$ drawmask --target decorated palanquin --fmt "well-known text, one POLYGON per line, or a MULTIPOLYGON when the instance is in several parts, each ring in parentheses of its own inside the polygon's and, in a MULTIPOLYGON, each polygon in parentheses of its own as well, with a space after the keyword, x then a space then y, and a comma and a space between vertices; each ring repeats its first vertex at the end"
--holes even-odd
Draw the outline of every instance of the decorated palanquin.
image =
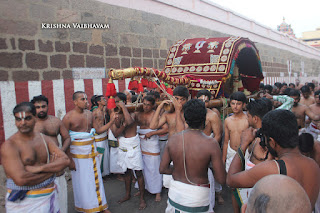
MULTIPOLYGON (((259 54, 253 42, 246 38, 238 37, 223 37, 219 38, 197 38, 180 40, 169 49, 163 72, 153 68, 145 68, 139 67, 116 70, 110 70, 109 75, 111 79, 118 79, 131 78, 131 86, 134 84, 138 86, 144 80, 144 86, 156 87, 155 82, 167 83, 167 87, 171 89, 178 85, 186 85, 193 97, 199 90, 205 89, 210 91, 215 98, 220 97, 227 97, 232 93, 236 91, 243 91, 247 95, 259 90, 259 85, 263 77, 259 54)), ((143 91, 140 85, 140 91, 143 91)))
POLYGON ((226 96, 235 91, 243 91, 249 94, 254 91, 258 91, 260 82, 263 78, 259 54, 254 44, 249 39, 238 37, 223 37, 221 38, 200 38, 186 39, 179 41, 170 48, 166 61, 164 72, 170 76, 175 77, 180 77, 185 76, 190 78, 189 90, 194 92, 203 89, 209 90, 215 97, 220 96, 226 96))

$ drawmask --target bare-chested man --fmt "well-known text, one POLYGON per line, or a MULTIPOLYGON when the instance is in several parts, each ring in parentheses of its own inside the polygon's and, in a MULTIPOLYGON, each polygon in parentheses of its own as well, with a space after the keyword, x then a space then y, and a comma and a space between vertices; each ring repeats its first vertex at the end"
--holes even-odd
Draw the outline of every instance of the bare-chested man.
MULTIPOLYGON (((262 98, 257 100, 252 100, 246 105, 247 111, 247 115, 249 126, 257 130, 261 128, 262 124, 262 119, 265 114, 271 110, 267 105, 272 105, 272 101, 266 98, 262 98)), ((268 153, 268 150, 266 146, 261 146, 261 141, 258 136, 250 145, 247 150, 248 151, 244 150, 246 159, 243 163, 243 170, 249 170, 258 164, 267 160, 273 159, 272 155, 268 153)), ((250 188, 240 188, 235 190, 235 196, 240 208, 243 204, 247 203, 250 193, 252 189, 250 188)))
MULTIPOLYGON (((36 109, 36 113, 37 121, 35 127, 35 131, 46 135, 50 137, 56 144, 59 147, 65 152, 69 148, 70 144, 70 137, 67 130, 64 125, 60 119, 54 116, 48 114, 48 98, 42 95, 33 97, 31 101, 34 105, 36 109), (62 139, 61 142, 57 138, 60 133, 62 139)), ((56 183, 58 191, 59 199, 60 211, 63 213, 67 213, 68 209, 67 200, 67 183, 65 178, 64 171, 56 175, 55 183, 56 183)))
POLYGON ((243 150, 246 150, 249 144, 253 141, 256 136, 256 130, 250 127, 242 133, 240 146, 238 150, 238 155, 233 158, 227 177, 227 184, 231 187, 248 188, 253 187, 255 183, 259 181, 263 177, 272 174, 283 174, 293 178, 302 186, 308 195, 313 209, 318 196, 320 185, 320 171, 319 167, 314 160, 306 157, 301 154, 298 147, 299 143, 298 128, 296 117, 291 111, 279 109, 268 112, 263 118, 261 132, 263 136, 265 145, 266 145, 270 154, 278 159, 277 161, 271 160, 260 163, 249 170, 242 171, 242 161, 244 161, 244 157, 243 150))
POLYGON ((299 148, 302 154, 315 160, 319 166, 320 168, 320 142, 316 140, 314 140, 311 134, 307 133, 301 133, 303 134, 299 135, 299 148))
MULTIPOLYGON (((243 130, 247 129, 249 126, 247 117, 243 110, 247 101, 245 94, 242 92, 236 92, 230 95, 230 105, 233 111, 233 115, 227 118, 224 123, 224 127, 225 135, 224 142, 223 146, 222 159, 225 164, 225 168, 228 173, 228 171, 233 158, 236 154, 236 151, 240 145, 240 136, 243 130)), ((232 193, 232 203, 234 211, 239 213, 240 209, 235 198, 232 193)))
POLYGON ((129 104, 133 103, 132 102, 132 93, 128 90, 124 90, 123 92, 126 96, 127 100, 126 98, 126 103, 129 104))
POLYGON ((318 114, 313 113, 311 109, 307 106, 303 104, 301 104, 300 95, 299 91, 297 90, 291 90, 290 93, 290 97, 294 99, 294 103, 292 108, 291 110, 295 115, 297 119, 298 127, 300 129, 305 127, 305 119, 306 115, 313 120, 318 121, 319 121, 320 118, 319 117, 320 114, 316 115, 318 114))
POLYGON ((115 113, 115 121, 111 128, 113 135, 118 138, 119 144, 118 160, 117 164, 121 167, 124 174, 126 194, 125 197, 118 201, 118 203, 123 203, 131 198, 131 194, 132 172, 134 171, 137 177, 139 187, 140 195, 140 200, 139 209, 142 210, 146 208, 146 203, 144 199, 144 193, 145 189, 144 182, 144 177, 142 172, 143 166, 142 155, 140 145, 140 139, 137 133, 137 122, 135 122, 129 113, 124 103, 125 102, 118 102, 117 104, 119 108, 115 113))
POLYGON ((112 116, 110 121, 110 116, 108 112, 106 111, 106 107, 107 103, 105 97, 102 95, 96 95, 94 99, 95 104, 97 108, 93 110, 92 114, 93 116, 93 126, 96 130, 95 141, 97 147, 97 151, 101 154, 98 155, 100 163, 102 177, 110 174, 110 165, 109 161, 110 159, 109 152, 108 137, 107 133, 112 124, 114 120, 114 116, 112 116))
MULTIPOLYGON (((320 135, 320 121, 318 120, 312 120, 310 124, 307 129, 307 132, 311 134, 315 138, 313 139, 318 140, 318 136, 320 135)), ((316 115, 320 115, 320 90, 319 90, 314 93, 315 104, 313 104, 309 106, 311 111, 312 112, 316 115)))
MULTIPOLYGON (((220 118, 216 112, 212 110, 207 108, 206 122, 205 128, 203 131, 206 135, 210 136, 213 133, 214 138, 219 144, 221 139, 222 126, 220 118)), ((207 90, 200 90, 197 94, 197 99, 199 99, 205 102, 206 106, 207 107, 208 101, 209 103, 211 97, 211 93, 207 90)))
POLYGON ((302 86, 300 90, 301 90, 302 97, 300 101, 300 103, 304 105, 309 106, 315 103, 315 101, 314 97, 311 96, 311 91, 309 87, 305 85, 306 86, 302 86))
POLYGON ((166 212, 186 211, 187 212, 207 212, 209 208, 209 195, 208 172, 208 168, 211 161, 215 176, 215 177, 219 183, 224 184, 225 180, 225 171, 223 166, 219 144, 211 137, 204 134, 202 130, 204 129, 206 116, 206 111, 205 104, 201 101, 197 99, 191 99, 184 106, 184 117, 189 127, 185 130, 179 133, 170 136, 160 165, 160 173, 167 174, 172 174, 173 178, 168 195, 168 204, 166 212), (173 161, 174 166, 170 166, 171 161, 173 161))
POLYGON ((1 149, 2 164, 7 177, 7 188, 8 190, 6 202, 6 212, 59 212, 59 203, 57 197, 56 187, 54 185, 55 173, 60 172, 68 166, 70 162, 67 156, 56 144, 51 137, 45 135, 34 130, 36 119, 36 110, 33 104, 29 102, 24 102, 17 105, 13 110, 13 114, 15 118, 15 124, 19 131, 5 141, 1 149))
POLYGON ((136 112, 134 115, 135 119, 140 127, 138 130, 139 135, 141 144, 142 157, 143 161, 145 184, 145 188, 151 193, 156 195, 155 201, 161 201, 162 180, 162 176, 159 172, 160 160, 161 162, 160 154, 159 135, 167 133, 168 131, 167 125, 165 123, 164 128, 158 130, 154 130, 150 129, 150 123, 155 113, 153 109, 155 104, 155 100, 152 95, 148 95, 143 98, 143 112, 136 112))
MULTIPOLYGON (((306 156, 315 160, 319 167, 320 169, 320 142, 314 139, 312 135, 308 133, 301 133, 303 134, 299 135, 299 148, 302 154, 306 156)), ((320 193, 319 191, 319 195, 315 205, 314 213, 319 213, 320 211, 320 193)))
POLYGON ((67 113, 63 118, 63 122, 68 130, 71 138, 71 143, 69 155, 73 162, 72 180, 75 204, 76 211, 83 212, 95 211, 96 212, 109 212, 107 203, 100 169, 98 169, 100 166, 99 160, 96 154, 96 149, 94 143, 94 137, 95 129, 92 129, 93 125, 93 117, 91 111, 87 110, 88 102, 86 94, 82 91, 78 91, 73 94, 73 100, 75 108, 67 113))
POLYGON ((242 92, 234 92, 230 97, 230 105, 232 109, 233 113, 233 115, 229 117, 225 120, 224 125, 225 137, 223 147, 222 159, 226 166, 226 171, 228 171, 229 167, 234 156, 240 144, 240 136, 243 130, 247 129, 249 126, 247 117, 243 110, 247 101, 245 94, 242 92))
MULTIPOLYGON (((205 127, 203 131, 205 134, 209 136, 213 134, 214 139, 220 144, 222 129, 222 125, 219 114, 218 113, 220 114, 218 110, 214 108, 212 110, 208 108, 207 109, 206 120, 205 127)), ((223 205, 224 204, 224 200, 222 196, 222 186, 216 181, 215 180, 213 175, 211 171, 208 171, 209 178, 210 184, 210 207, 209 211, 212 212, 215 205, 215 199, 217 199, 219 205, 223 205)), ((209 102, 211 98, 211 93, 207 90, 201 90, 197 93, 196 97, 204 102, 207 108, 209 102)))
MULTIPOLYGON (((172 102, 168 100, 162 101, 162 103, 158 106, 150 124, 150 128, 153 129, 157 129, 161 128, 164 124, 168 124, 168 137, 169 139, 172 135, 185 129, 186 125, 185 120, 184 122, 183 111, 182 107, 187 101, 189 96, 189 92, 187 88, 183 86, 178 86, 174 89, 173 93, 174 99, 172 104, 172 102), (170 112, 165 112, 159 117, 160 114, 163 110, 164 106, 170 104, 174 105, 174 112, 168 111, 170 112)), ((172 179, 172 175, 163 175, 163 184, 166 188, 170 188, 170 184, 172 179)), ((164 97, 168 98, 167 96, 164 97)))
POLYGON ((304 84, 301 84, 299 79, 296 79, 295 82, 295 88, 299 90, 300 90, 303 85, 304 84))
POLYGON ((166 112, 162 114, 160 118, 159 118, 161 110, 166 105, 164 104, 168 104, 171 102, 169 100, 163 101, 158 107, 154 115, 150 124, 150 128, 153 129, 157 129, 161 128, 166 122, 168 124, 169 132, 169 137, 175 133, 180 131, 183 130, 185 125, 182 124, 182 128, 180 124, 179 130, 175 129, 177 128, 177 120, 176 115, 177 117, 177 111, 179 110, 179 115, 178 116, 181 116, 183 124, 184 122, 182 107, 187 101, 189 96, 189 92, 187 88, 183 86, 178 86, 174 89, 173 94, 174 98, 176 99, 176 103, 174 103, 175 107, 177 104, 181 107, 179 108, 181 109, 175 109, 175 112, 166 112))

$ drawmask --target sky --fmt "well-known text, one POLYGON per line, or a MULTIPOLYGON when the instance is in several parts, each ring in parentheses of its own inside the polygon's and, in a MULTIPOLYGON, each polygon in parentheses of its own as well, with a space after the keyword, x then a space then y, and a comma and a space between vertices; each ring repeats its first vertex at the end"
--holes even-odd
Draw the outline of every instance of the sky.
POLYGON ((213 2, 221 6, 244 16, 270 28, 276 30, 278 25, 280 25, 283 21, 284 16, 286 24, 290 24, 297 38, 302 37, 302 32, 310 31, 314 31, 318 28, 320 28, 320 0, 301 0, 299 1, 287 0, 223 0, 210 0, 213 2))

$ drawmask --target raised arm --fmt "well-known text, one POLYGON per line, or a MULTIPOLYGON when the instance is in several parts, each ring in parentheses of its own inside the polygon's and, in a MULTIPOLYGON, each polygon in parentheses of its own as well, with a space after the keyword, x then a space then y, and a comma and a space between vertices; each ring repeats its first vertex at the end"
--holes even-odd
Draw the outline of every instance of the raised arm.
POLYGON ((119 102, 118 104, 121 108, 123 112, 124 117, 126 126, 129 126, 134 123, 134 121, 127 109, 124 103, 123 102, 119 102))
POLYGON ((161 127, 162 128, 155 131, 152 131, 146 134, 145 135, 146 138, 149 138, 154 135, 162 135, 168 133, 168 126, 169 125, 165 124, 161 127))
POLYGON ((106 124, 102 126, 99 128, 94 126, 95 130, 96 128, 96 133, 99 134, 100 134, 107 131, 112 125, 114 123, 115 115, 114 113, 110 115, 110 121, 106 124))
POLYGON ((291 110, 292 107, 294 103, 294 99, 286 95, 280 95, 278 96, 273 96, 273 100, 276 101, 281 102, 282 104, 281 106, 276 109, 282 109, 291 110))
POLYGON ((110 128, 115 138, 116 137, 117 137, 121 135, 125 129, 125 125, 121 125, 120 128, 117 128, 115 124, 111 125, 111 128, 110 128))
POLYGON ((150 123, 150 128, 153 129, 158 129, 166 123, 166 119, 165 112, 160 118, 161 109, 163 108, 164 104, 168 104, 171 102, 167 100, 166 101, 162 101, 162 103, 158 106, 150 123))
POLYGON ((2 164, 4 168, 6 175, 12 179, 13 179, 14 183, 19 186, 30 186, 38 184, 42 182, 52 176, 55 173, 33 173, 26 170, 21 160, 21 157, 19 151, 12 145, 10 140, 6 140, 2 146, 1 151, 1 156, 2 164))
POLYGON ((175 108, 176 120, 176 133, 180 132, 184 130, 185 130, 185 122, 183 120, 182 115, 181 111, 182 113, 182 106, 174 97, 173 102, 175 108))
MULTIPOLYGON (((269 174, 274 174, 276 170, 274 170, 276 165, 275 165, 274 161, 266 161, 259 164, 253 167, 252 169, 243 171, 242 165, 242 161, 240 157, 237 150, 237 154, 234 157, 229 169, 227 176, 227 185, 233 188, 249 188, 253 187, 255 183, 265 176, 269 174)), ((251 127, 242 132, 241 136, 241 140, 240 147, 243 153, 254 139, 256 131, 251 127)), ((244 156, 244 152, 243 155, 244 156)))

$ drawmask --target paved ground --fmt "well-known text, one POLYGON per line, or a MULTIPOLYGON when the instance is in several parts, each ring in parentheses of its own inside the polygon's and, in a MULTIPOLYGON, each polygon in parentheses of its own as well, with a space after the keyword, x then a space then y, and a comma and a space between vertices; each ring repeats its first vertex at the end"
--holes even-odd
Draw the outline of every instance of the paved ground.
MULTIPOLYGON (((118 180, 114 176, 107 179, 104 184, 108 205, 109 203, 109 210, 113 213, 161 213, 165 212, 165 209, 167 205, 167 196, 168 190, 163 188, 162 195, 162 202, 154 202, 155 195, 151 195, 151 194, 147 192, 145 197, 147 205, 147 208, 144 210, 138 210, 139 202, 139 197, 133 197, 128 201, 118 205, 117 201, 123 197, 125 192, 124 183, 118 180)), ((231 202, 230 192, 227 187, 223 186, 223 197, 225 200, 225 205, 216 205, 215 212, 218 213, 233 213, 232 209, 231 202)), ((73 198, 72 185, 70 180, 68 183, 68 207, 69 213, 73 213, 77 211, 74 210, 74 202, 73 198)), ((132 186, 132 195, 138 191, 132 186)))
MULTIPOLYGON (((125 192, 124 182, 117 180, 115 176, 110 176, 104 183, 105 190, 109 206, 109 210, 113 213, 163 213, 167 205, 167 196, 168 190, 163 188, 162 195, 162 202, 155 202, 154 200, 155 196, 150 194, 147 192, 145 197, 147 205, 147 208, 144 210, 138 210, 139 202, 139 197, 133 197, 128 201, 122 204, 118 204, 117 201, 123 197, 125 192)), ((230 192, 228 188, 224 186, 223 189, 223 197, 225 200, 225 205, 216 205, 215 210, 216 213, 233 213, 232 209, 231 202, 230 192)), ((1 165, 0 167, 0 213, 5 212, 4 203, 4 197, 6 192, 5 187, 5 176, 1 165)), ((74 203, 72 187, 72 182, 68 180, 68 213, 75 213, 74 207, 74 203)), ((137 190, 132 185, 132 196, 137 190)))

